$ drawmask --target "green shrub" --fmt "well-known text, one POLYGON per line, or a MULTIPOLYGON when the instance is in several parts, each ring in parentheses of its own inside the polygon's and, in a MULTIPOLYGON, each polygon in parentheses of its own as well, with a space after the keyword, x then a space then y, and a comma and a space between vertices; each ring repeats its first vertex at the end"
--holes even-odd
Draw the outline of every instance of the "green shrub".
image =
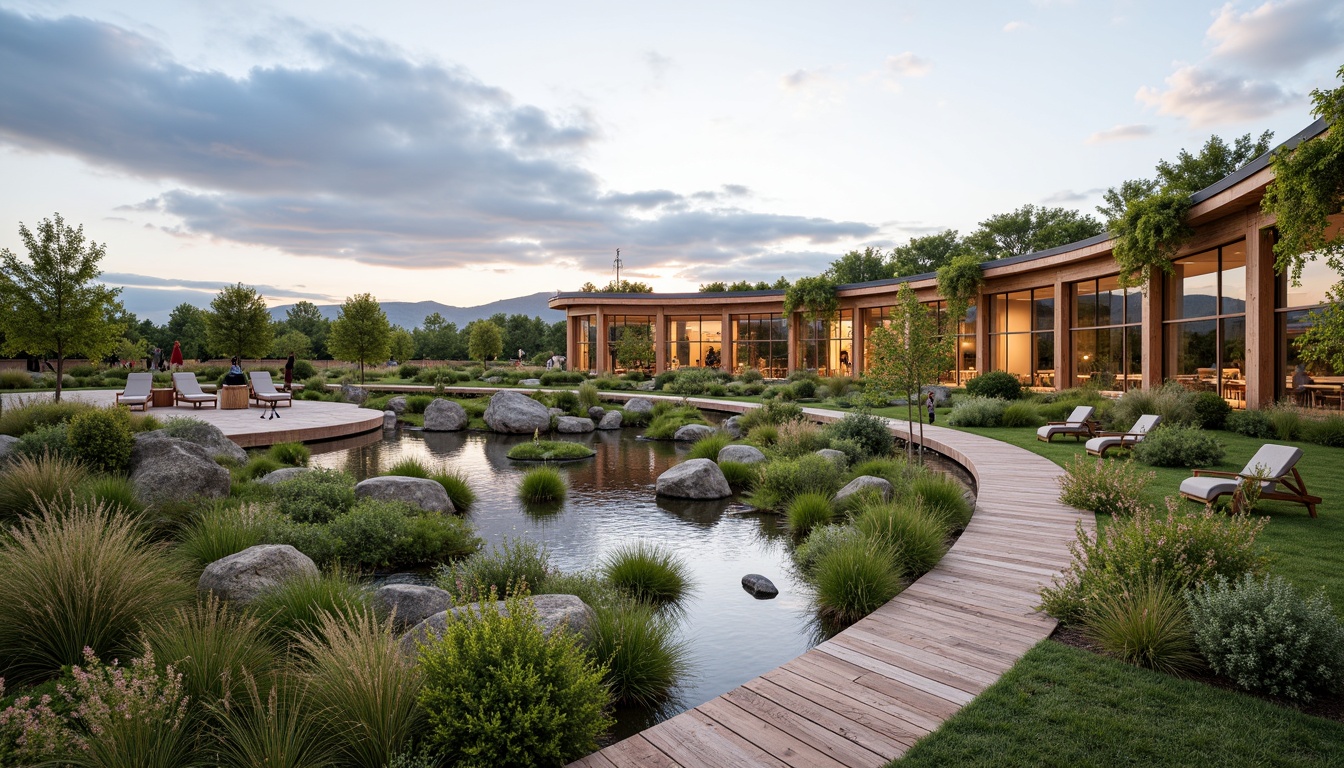
POLYGON ((1221 575, 1235 578, 1244 573, 1262 573, 1268 564, 1256 540, 1267 519, 1254 520, 1245 515, 1226 515, 1207 509, 1189 515, 1178 511, 1178 502, 1170 499, 1165 514, 1143 509, 1125 518, 1116 518, 1098 534, 1089 534, 1079 524, 1071 564, 1041 593, 1044 609, 1065 623, 1079 620, 1088 605, 1094 604, 1104 594, 1119 594, 1153 579, 1181 591, 1221 575))
POLYGON ((582 405, 579 396, 573 392, 567 391, 557 391, 549 395, 549 399, 551 407, 558 408, 571 415, 587 416, 587 407, 582 405))
POLYGON ((465 513, 475 504, 476 494, 469 483, 467 473, 460 469, 451 469, 430 474, 430 478, 443 486, 453 504, 455 510, 459 513, 465 513))
POLYGON ((293 467, 307 466, 311 456, 311 450, 301 442, 287 442, 272 445, 267 452, 269 457, 283 465, 293 467))
POLYGON ((570 632, 543 635, 532 603, 522 597, 509 598, 506 611, 500 611, 492 601, 448 624, 441 640, 422 647, 420 662, 425 678, 419 700, 431 728, 427 739, 442 759, 453 765, 508 766, 561 765, 596 750, 597 740, 613 722, 605 713, 611 697, 603 683, 603 670, 589 660, 570 632))
POLYGON ((436 574, 436 582, 439 587, 453 593, 458 601, 463 603, 474 602, 483 594, 492 590, 506 595, 510 595, 542 587, 552 571, 547 551, 540 545, 528 539, 516 538, 504 540, 487 551, 480 551, 453 565, 440 567, 436 574))
POLYGON ((1065 466, 1065 473, 1057 478, 1061 491, 1059 500, 1079 509, 1110 515, 1125 515, 1143 507, 1143 494, 1146 486, 1156 481, 1156 472, 1141 470, 1134 461, 1108 461, 1075 455, 1065 466))
POLYGON ((616 546, 603 560, 601 570, 608 583, 638 601, 655 604, 677 602, 690 590, 689 567, 685 560, 668 547, 641 541, 616 546))
POLYGON ((1144 439, 1133 447, 1132 454, 1135 459, 1149 465, 1161 467, 1206 467, 1215 465, 1225 456, 1225 450, 1221 442, 1212 434, 1193 427, 1162 425, 1146 435, 1144 439))
POLYGON ((68 438, 68 425, 64 423, 41 425, 22 436, 12 450, 15 457, 26 456, 35 459, 44 455, 49 455, 74 460, 75 457, 68 438))
POLYGON ((268 528, 268 515, 261 507, 253 505, 208 505, 198 511, 194 517, 178 534, 179 552, 198 565, 203 566, 261 543, 268 528))
POLYGON ((1159 387, 1148 389, 1132 388, 1119 398, 1110 411, 1111 425, 1126 430, 1135 423, 1140 416, 1147 414, 1160 415, 1165 426, 1194 425, 1198 420, 1196 413, 1193 394, 1177 382, 1169 381, 1159 387))
POLYGON ((800 493, 816 492, 831 497, 840 489, 841 476, 832 462, 813 453, 793 459, 780 459, 767 463, 746 502, 759 509, 780 509, 800 493))
POLYGON ((261 621, 248 612, 232 608, 213 595, 199 597, 194 605, 177 607, 170 615, 148 624, 144 631, 144 639, 159 661, 172 665, 183 674, 183 680, 192 702, 210 707, 225 702, 241 702, 246 692, 245 681, 248 675, 266 682, 278 664, 278 654, 263 632, 261 621))
POLYGON ((421 366, 408 363, 402 363, 398 368, 397 374, 398 378, 414 380, 421 370, 421 366))
POLYGON ((423 414, 435 398, 431 395, 410 395, 406 397, 406 412, 413 414, 423 414))
POLYGON ((629 391, 635 388, 631 380, 606 377, 591 380, 594 386, 601 390, 629 391))
POLYGON ((851 456, 851 462, 869 457, 882 457, 892 453, 894 441, 884 419, 865 413, 850 413, 828 426, 826 430, 833 443, 837 440, 851 440, 859 445, 864 454, 857 459, 851 456))
POLYGON ((1041 416, 1033 403, 1022 401, 1009 404, 1004 408, 1000 418, 1000 425, 1004 427, 1037 427, 1042 425, 1046 422, 1041 416))
POLYGON ((1196 392, 1191 398, 1194 415, 1194 425, 1207 430, 1216 430, 1224 428, 1227 418, 1232 412, 1231 406, 1220 396, 1213 392, 1196 392))
POLYGON ((321 468, 305 472, 275 485, 275 496, 279 511, 296 522, 305 523, 327 523, 336 516, 349 511, 355 503, 354 482, 350 476, 337 470, 321 468))
POLYGON ((544 386, 553 386, 569 384, 581 384, 587 380, 587 374, 577 371, 551 371, 541 374, 539 379, 544 386))
POLYGON ((803 379, 792 383, 791 389, 795 399, 810 399, 816 396, 818 387, 816 381, 809 379, 803 379))
POLYGON ((829 495, 817 493, 801 493, 793 497, 788 504, 785 515, 790 530, 796 538, 805 537, 814 527, 830 524, 835 516, 835 511, 829 495))
POLYGON ((898 493, 909 484, 912 474, 912 468, 901 458, 888 457, 869 459, 861 463, 851 466, 846 476, 846 481, 862 476, 870 476, 884 479, 891 483, 898 493))
POLYGON ((32 374, 25 371, 8 370, 0 371, 0 389, 25 389, 34 387, 34 380, 32 374))
POLYGON ((21 455, 0 472, 0 521, 4 521, 33 512, 41 505, 65 498, 88 477, 88 470, 79 462, 54 455, 44 454, 34 459, 21 455))
POLYGON ((1124 592, 1103 594, 1088 608, 1083 619, 1083 628, 1087 637, 1113 656, 1140 666, 1166 673, 1179 675, 1192 672, 1200 668, 1200 658, 1181 595, 1168 585, 1159 581, 1147 580, 1124 592))
POLYGON ((908 503, 871 503, 863 505, 853 523, 855 528, 873 545, 888 553, 894 568, 901 575, 916 578, 932 569, 941 558, 945 550, 944 541, 947 532, 940 518, 925 512, 918 502, 908 503))
POLYGON ((819 557, 812 571, 818 612, 827 623, 843 626, 853 623, 885 604, 902 590, 899 574, 891 564, 890 554, 860 538, 839 542, 819 557))
POLYGON ((719 467, 732 490, 739 492, 751 489, 755 484, 759 475, 758 464, 726 461, 720 463, 719 467))
POLYGON ((1228 430, 1245 436, 1257 439, 1271 439, 1275 437, 1275 430, 1269 412, 1265 410, 1239 410, 1232 413, 1228 416, 1225 425, 1228 430))
POLYGON ((1003 399, 974 396, 961 399, 956 402, 948 416, 947 421, 949 425, 957 427, 995 427, 1000 426, 1003 414, 1008 404, 1003 399))
POLYGON ((1214 671, 1233 680, 1242 689, 1309 703, 1316 693, 1338 691, 1344 678, 1344 631, 1322 586, 1311 597, 1303 597, 1284 577, 1267 575, 1262 580, 1247 572, 1234 585, 1222 576, 1186 594, 1187 604, 1198 647, 1214 671))
POLYGON ((111 511, 118 512, 137 518, 146 508, 136 496, 133 486, 127 477, 116 475, 96 475, 84 481, 75 492, 76 498, 87 503, 101 504, 111 511))
POLYGON ((403 503, 364 498, 359 500, 350 511, 337 516, 327 524, 327 535, 339 544, 340 561, 348 567, 382 568, 440 562, 454 556, 474 551, 473 536, 467 523, 460 518, 436 513, 424 513, 403 503))
POLYGON ((1015 375, 1004 371, 988 371, 972 378, 966 382, 965 388, 968 395, 972 397, 989 398, 994 398, 1007 401, 1019 399, 1022 393, 1021 384, 1015 375))
POLYGON ((368 596, 364 589, 351 577, 337 570, 320 574, 295 576, 264 592, 252 603, 251 608, 264 623, 264 630, 270 636, 290 641, 300 634, 314 632, 321 624, 323 614, 349 614, 369 609, 368 596))
POLYGON ((254 480, 280 469, 285 468, 283 464, 267 454, 251 456, 245 465, 240 469, 238 474, 245 479, 254 480))
POLYGON ((519 483, 518 496, 525 503, 544 503, 562 501, 566 498, 568 488, 563 474, 557 469, 547 466, 543 466, 528 470, 519 483))
POLYGON ((5 584, 5 599, 0 601, 0 675, 12 682, 30 682, 56 673, 62 666, 81 663, 86 646, 99 654, 125 653, 134 650, 136 635, 142 626, 167 615, 193 593, 177 564, 146 540, 131 517, 113 513, 98 505, 72 504, 41 507, 35 515, 21 519, 0 541, 0 584, 5 584))
POLYGON ((764 381, 764 376, 760 371, 753 368, 754 369, 747 369, 737 376, 742 383, 758 383, 764 381))
POLYGON ((791 421, 777 426, 777 438, 774 443, 775 452, 782 457, 792 458, 814 453, 829 447, 829 441, 825 432, 819 425, 806 421, 791 421))
POLYGON ((665 440, 672 439, 678 429, 683 426, 690 424, 707 424, 698 408, 684 406, 669 407, 666 403, 659 403, 655 408, 653 417, 645 431, 644 437, 651 439, 665 440), (659 406, 665 406, 660 411, 659 406))
POLYGON ((769 424, 762 424, 751 428, 746 437, 747 442, 763 448, 771 447, 778 441, 779 430, 778 426, 769 424))
POLYGON ((1344 417, 1336 415, 1330 415, 1320 420, 1305 421, 1303 431, 1303 440, 1316 444, 1331 447, 1344 447, 1344 417))
POLYGON ((577 395, 579 402, 585 409, 593 407, 600 406, 601 402, 598 387, 590 382, 584 382, 579 386, 577 395))
POLYGON ((595 606, 589 632, 590 638, 589 652, 604 670, 604 682, 615 702, 651 708, 666 700, 689 668, 687 640, 678 639, 676 623, 652 606, 630 601, 620 601, 610 604, 595 606))
POLYGON ((81 400, 65 400, 58 402, 44 400, 23 400, 7 403, 0 415, 0 434, 20 437, 39 427, 67 422, 77 414, 88 410, 92 410, 96 407, 81 400))
POLYGON ((910 484, 910 493, 920 501, 925 512, 938 518, 948 532, 963 529, 969 524, 973 511, 973 506, 966 498, 965 488, 953 478, 943 474, 930 472, 922 474, 913 479, 910 484))
POLYGON ((130 430, 129 411, 123 407, 86 410, 72 417, 69 423, 68 436, 71 451, 74 456, 96 471, 123 473, 129 468, 131 453, 134 447, 134 438, 130 430))
POLYGON ((804 575, 812 575, 817 562, 826 554, 840 545, 853 541, 863 541, 863 536, 851 525, 830 524, 814 527, 804 540, 795 546, 792 555, 793 561, 804 575))
POLYGON ((687 459, 708 459, 717 463, 717 457, 720 451, 732 441, 726 433, 716 432, 699 439, 692 444, 687 455, 687 459))
POLYGON ((520 443, 512 447, 508 452, 507 457, 514 460, 535 461, 564 461, 588 458, 595 455, 595 451, 583 444, 578 442, 555 440, 535 440, 531 442, 520 443))
POLYGON ((750 410, 742 414, 739 420, 741 428, 748 431, 760 425, 769 425, 778 426, 788 422, 805 420, 801 406, 792 403, 773 401, 764 404, 759 408, 750 410))
POLYGON ((317 376, 317 370, 309 360, 296 359, 293 371, 293 377, 295 381, 305 381, 317 376))

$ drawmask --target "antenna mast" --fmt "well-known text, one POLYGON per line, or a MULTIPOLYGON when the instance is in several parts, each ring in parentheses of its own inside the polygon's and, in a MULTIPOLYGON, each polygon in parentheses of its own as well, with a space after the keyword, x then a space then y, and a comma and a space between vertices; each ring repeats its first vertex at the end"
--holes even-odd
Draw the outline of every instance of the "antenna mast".
POLYGON ((616 292, 619 292, 621 287, 620 278, 620 270, 622 265, 622 261, 620 257, 620 249, 616 248, 616 256, 613 263, 615 268, 615 279, 614 288, 616 292))

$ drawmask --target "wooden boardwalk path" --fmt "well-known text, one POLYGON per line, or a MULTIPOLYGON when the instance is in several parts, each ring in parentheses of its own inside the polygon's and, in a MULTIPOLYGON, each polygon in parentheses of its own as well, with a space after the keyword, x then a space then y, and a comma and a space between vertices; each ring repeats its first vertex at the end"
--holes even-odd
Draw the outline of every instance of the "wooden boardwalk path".
MULTIPOLYGON (((1077 520, 1091 527, 1094 517, 1057 502, 1059 466, 1026 450, 981 436, 925 425, 925 445, 965 465, 978 483, 978 499, 971 523, 938 565, 882 608, 794 660, 735 689, 571 764, 580 768, 742 766, 873 768, 902 755, 916 740, 935 729, 997 679, 1030 648, 1053 631, 1056 621, 1035 610, 1038 589, 1068 564, 1077 520)), ((691 399, 693 405, 722 410, 746 410, 736 404, 691 399)), ((809 408, 807 414, 818 421, 832 421, 841 414, 809 408)), ((905 438, 907 423, 888 420, 893 433, 905 438)))

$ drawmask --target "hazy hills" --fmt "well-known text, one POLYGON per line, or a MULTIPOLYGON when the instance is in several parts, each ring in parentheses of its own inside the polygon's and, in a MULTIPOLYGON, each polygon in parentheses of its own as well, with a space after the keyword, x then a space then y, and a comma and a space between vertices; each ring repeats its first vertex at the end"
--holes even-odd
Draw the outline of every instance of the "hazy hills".
MULTIPOLYGON (((548 291, 535 294, 496 301, 472 307, 458 307, 433 301, 407 302, 383 301, 381 306, 391 323, 409 329, 421 326, 425 317, 436 312, 450 322, 456 323, 459 329, 474 320, 488 318, 496 313, 525 315, 531 317, 540 317, 549 324, 564 319, 564 313, 548 308, 548 300, 553 294, 548 291)), ((324 317, 335 320, 340 304, 317 305, 324 317)), ((282 321, 293 304, 270 307, 271 316, 282 321)))

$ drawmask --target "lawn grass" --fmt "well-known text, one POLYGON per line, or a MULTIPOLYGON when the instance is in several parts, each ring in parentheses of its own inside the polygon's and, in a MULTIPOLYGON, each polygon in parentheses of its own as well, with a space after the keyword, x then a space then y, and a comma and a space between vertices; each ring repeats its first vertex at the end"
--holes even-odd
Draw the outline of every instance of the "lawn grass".
POLYGON ((1047 639, 1032 649, 996 683, 892 765, 901 768, 920 766, 1305 766, 1339 765, 1344 744, 1344 725, 1284 708, 1252 697, 1144 670, 1047 639))

